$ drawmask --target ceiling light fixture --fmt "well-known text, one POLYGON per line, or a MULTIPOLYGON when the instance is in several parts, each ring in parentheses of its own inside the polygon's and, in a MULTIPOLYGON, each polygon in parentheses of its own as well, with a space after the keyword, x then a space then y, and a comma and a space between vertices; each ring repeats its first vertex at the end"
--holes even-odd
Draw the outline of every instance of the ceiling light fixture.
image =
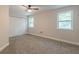
POLYGON ((27 10, 28 12, 32 12, 32 10, 30 9, 27 10))

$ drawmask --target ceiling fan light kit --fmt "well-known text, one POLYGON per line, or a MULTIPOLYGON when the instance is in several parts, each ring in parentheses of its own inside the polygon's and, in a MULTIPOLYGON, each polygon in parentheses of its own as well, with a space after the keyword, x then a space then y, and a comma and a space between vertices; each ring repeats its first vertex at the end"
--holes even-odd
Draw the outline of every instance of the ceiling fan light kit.
POLYGON ((28 9, 27 12, 32 12, 32 10, 30 9, 28 9))

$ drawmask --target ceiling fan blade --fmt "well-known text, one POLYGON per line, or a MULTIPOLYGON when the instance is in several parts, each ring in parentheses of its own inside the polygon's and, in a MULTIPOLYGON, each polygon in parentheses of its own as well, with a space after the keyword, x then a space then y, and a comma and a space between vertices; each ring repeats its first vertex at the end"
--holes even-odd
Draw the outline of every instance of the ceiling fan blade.
POLYGON ((33 10, 39 10, 39 8, 30 8, 33 10))
POLYGON ((28 8, 27 6, 23 5, 22 4, 23 7, 28 8))

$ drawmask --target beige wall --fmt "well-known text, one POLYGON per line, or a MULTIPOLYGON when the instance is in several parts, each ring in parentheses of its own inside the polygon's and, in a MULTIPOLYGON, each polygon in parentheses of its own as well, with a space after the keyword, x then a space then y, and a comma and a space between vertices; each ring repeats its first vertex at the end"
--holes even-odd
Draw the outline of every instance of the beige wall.
POLYGON ((59 40, 61 40, 74 43, 78 43, 79 45, 79 35, 78 37, 79 33, 79 26, 77 25, 79 25, 78 21, 79 23, 79 6, 69 6, 71 7, 67 7, 54 10, 45 11, 35 15, 33 15, 34 17, 34 28, 29 28, 29 33, 37 35, 46 36, 58 39, 59 40), (74 11, 74 15, 72 16, 74 16, 73 21, 73 30, 72 31, 70 30, 61 30, 57 29, 57 22, 56 13, 60 11, 65 11, 66 10, 73 10, 74 11), (41 32, 43 33, 40 33, 41 32))
POLYGON ((0 6, 0 50, 6 46, 9 42, 9 37, 8 33, 9 27, 9 7, 7 6, 0 6))

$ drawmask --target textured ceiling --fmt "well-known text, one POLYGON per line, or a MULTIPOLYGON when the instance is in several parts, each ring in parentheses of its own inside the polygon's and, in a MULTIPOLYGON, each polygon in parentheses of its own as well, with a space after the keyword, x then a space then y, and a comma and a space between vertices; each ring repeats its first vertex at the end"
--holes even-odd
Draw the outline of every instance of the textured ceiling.
POLYGON ((26 10, 25 12, 26 8, 25 7, 18 5, 11 5, 9 11, 10 9, 10 16, 19 16, 23 17, 25 15, 30 15, 34 13, 47 10, 60 8, 63 7, 68 6, 66 5, 32 5, 32 7, 38 7, 40 9, 37 11, 33 11, 32 13, 28 13, 26 10))

